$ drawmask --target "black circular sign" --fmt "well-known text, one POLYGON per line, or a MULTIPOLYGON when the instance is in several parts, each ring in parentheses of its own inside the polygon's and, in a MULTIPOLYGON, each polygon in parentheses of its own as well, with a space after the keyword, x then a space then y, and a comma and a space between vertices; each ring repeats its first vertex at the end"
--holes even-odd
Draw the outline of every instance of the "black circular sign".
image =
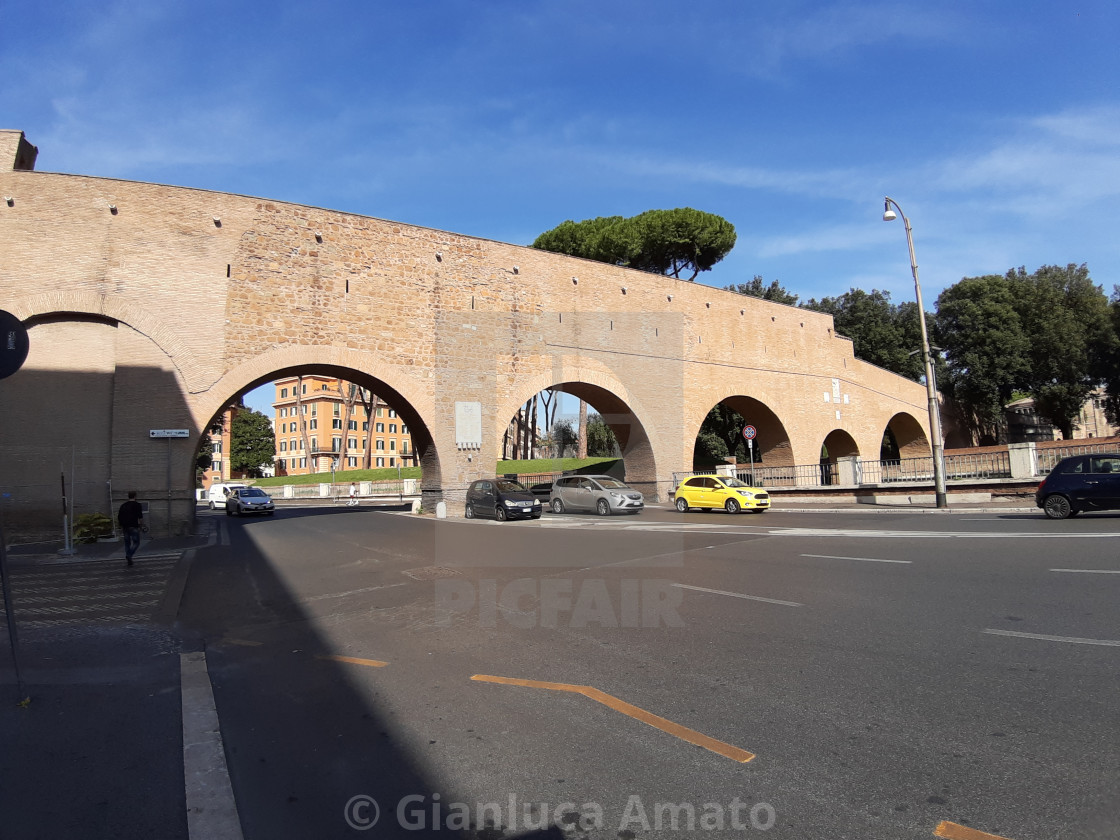
POLYGON ((0 310, 0 379, 8 377, 18 371, 26 359, 29 351, 29 338, 27 330, 20 320, 9 312, 0 310))

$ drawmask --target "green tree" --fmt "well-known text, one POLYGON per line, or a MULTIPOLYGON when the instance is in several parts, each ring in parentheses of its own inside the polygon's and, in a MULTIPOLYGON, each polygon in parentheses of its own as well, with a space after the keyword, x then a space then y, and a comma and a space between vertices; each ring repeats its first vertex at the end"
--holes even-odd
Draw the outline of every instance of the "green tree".
POLYGON ((1115 339, 1107 300, 1101 287, 1093 283, 1086 265, 1069 264, 1065 267, 1043 266, 1028 276, 1023 267, 1009 272, 1007 277, 1016 289, 1017 309, 1025 331, 1030 339, 1028 349, 1030 368, 1023 385, 1034 398, 1036 411, 1055 426, 1067 440, 1071 438, 1075 421, 1086 399, 1099 384, 1099 373, 1115 339))
POLYGON ((1112 424, 1120 425, 1120 286, 1114 286, 1109 311, 1111 334, 1108 338, 1108 346, 1104 348, 1097 360, 1097 376, 1105 387, 1104 409, 1107 417, 1112 424))
POLYGON ((737 460, 744 461, 748 460, 747 445, 741 434, 746 421, 741 415, 725 404, 719 403, 710 410, 702 423, 694 453, 694 459, 703 446, 705 453, 712 453, 715 461, 734 455, 737 460), (720 441, 720 446, 714 445, 716 440, 720 441))
POLYGON ((920 381, 924 375, 924 364, 919 351, 922 343, 917 304, 912 302, 898 305, 892 303, 889 292, 874 290, 870 293, 854 288, 840 297, 827 297, 820 300, 812 299, 802 304, 802 308, 833 315, 836 332, 853 340, 853 350, 856 357, 913 380, 920 381))
POLYGON ((587 457, 611 457, 617 455, 619 448, 615 435, 608 425, 598 413, 590 413, 587 424, 587 457))
POLYGON ((232 471, 243 472, 252 477, 260 477, 261 468, 272 463, 275 452, 275 436, 269 419, 266 415, 248 408, 240 408, 234 414, 231 424, 230 467, 232 471))
POLYGON ((213 442, 209 434, 203 434, 200 442, 199 449, 196 459, 196 486, 201 487, 203 474, 212 467, 213 460, 213 442))
POLYGON ((744 283, 729 285, 724 289, 737 293, 770 301, 794 306, 798 304, 799 296, 791 293, 782 286, 778 280, 772 281, 769 285, 765 285, 763 278, 759 275, 755 275, 750 283, 744 283))
POLYGON ((650 210, 633 217, 600 217, 577 222, 569 220, 538 236, 531 247, 680 278, 683 273, 692 272, 684 279, 693 281, 699 272, 709 270, 730 252, 737 239, 732 223, 717 215, 689 208, 677 208, 670 210, 650 210))
POLYGON ((943 291, 937 300, 937 313, 934 323, 935 339, 947 356, 947 373, 938 380, 942 390, 955 404, 959 420, 971 437, 982 445, 994 444, 1003 439, 1005 425, 1004 408, 1012 399, 1016 386, 1025 381, 1030 368, 1029 351, 1030 339, 1024 328, 1016 308, 1019 289, 1009 276, 988 275, 964 279, 943 291))

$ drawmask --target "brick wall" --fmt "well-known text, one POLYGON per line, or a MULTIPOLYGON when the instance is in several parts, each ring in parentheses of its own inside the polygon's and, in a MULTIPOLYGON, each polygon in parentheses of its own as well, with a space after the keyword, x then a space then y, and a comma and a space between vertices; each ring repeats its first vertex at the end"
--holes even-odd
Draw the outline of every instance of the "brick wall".
MULTIPOLYGON (((148 428, 190 427, 193 438, 172 454, 171 527, 188 515, 191 463, 199 435, 232 398, 249 387, 309 368, 366 386, 398 409, 422 458, 426 501, 460 499, 467 482, 492 470, 509 417, 536 391, 555 384, 589 400, 617 429, 631 479, 653 496, 665 497, 673 471, 689 467, 695 434, 710 407, 730 397, 760 429, 760 449, 767 463, 814 463, 829 432, 846 431, 862 455, 876 455, 886 425, 926 452, 925 388, 854 359, 850 341, 834 335, 831 317, 689 283, 517 246, 350 214, 207 191, 42 172, 0 171, 0 189, 13 205, 0 204, 0 288, 6 308, 32 323, 32 348, 47 340, 34 319, 50 314, 62 332, 94 315, 103 325, 123 325, 113 346, 90 352, 100 370, 113 370, 112 486, 143 484, 166 493, 163 456, 141 440, 148 428), (484 429, 480 451, 459 451, 455 444, 455 403, 480 402, 484 429)), ((59 358, 45 369, 68 373, 72 360, 59 358)))

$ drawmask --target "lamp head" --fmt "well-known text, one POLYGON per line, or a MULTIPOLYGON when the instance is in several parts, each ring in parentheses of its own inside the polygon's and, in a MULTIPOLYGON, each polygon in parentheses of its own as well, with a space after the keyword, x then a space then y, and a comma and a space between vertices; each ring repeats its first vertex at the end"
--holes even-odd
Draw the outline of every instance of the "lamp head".
POLYGON ((892 221, 896 219, 897 215, 893 209, 891 208, 889 199, 884 201, 883 221, 892 221))

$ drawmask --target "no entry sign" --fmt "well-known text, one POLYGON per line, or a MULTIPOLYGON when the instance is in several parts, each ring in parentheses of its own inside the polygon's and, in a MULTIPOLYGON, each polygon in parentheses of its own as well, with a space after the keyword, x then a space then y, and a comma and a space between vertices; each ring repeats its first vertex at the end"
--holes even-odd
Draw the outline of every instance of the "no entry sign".
POLYGON ((0 310, 0 379, 8 377, 18 371, 26 359, 29 351, 29 339, 27 330, 17 317, 6 311, 0 310))

